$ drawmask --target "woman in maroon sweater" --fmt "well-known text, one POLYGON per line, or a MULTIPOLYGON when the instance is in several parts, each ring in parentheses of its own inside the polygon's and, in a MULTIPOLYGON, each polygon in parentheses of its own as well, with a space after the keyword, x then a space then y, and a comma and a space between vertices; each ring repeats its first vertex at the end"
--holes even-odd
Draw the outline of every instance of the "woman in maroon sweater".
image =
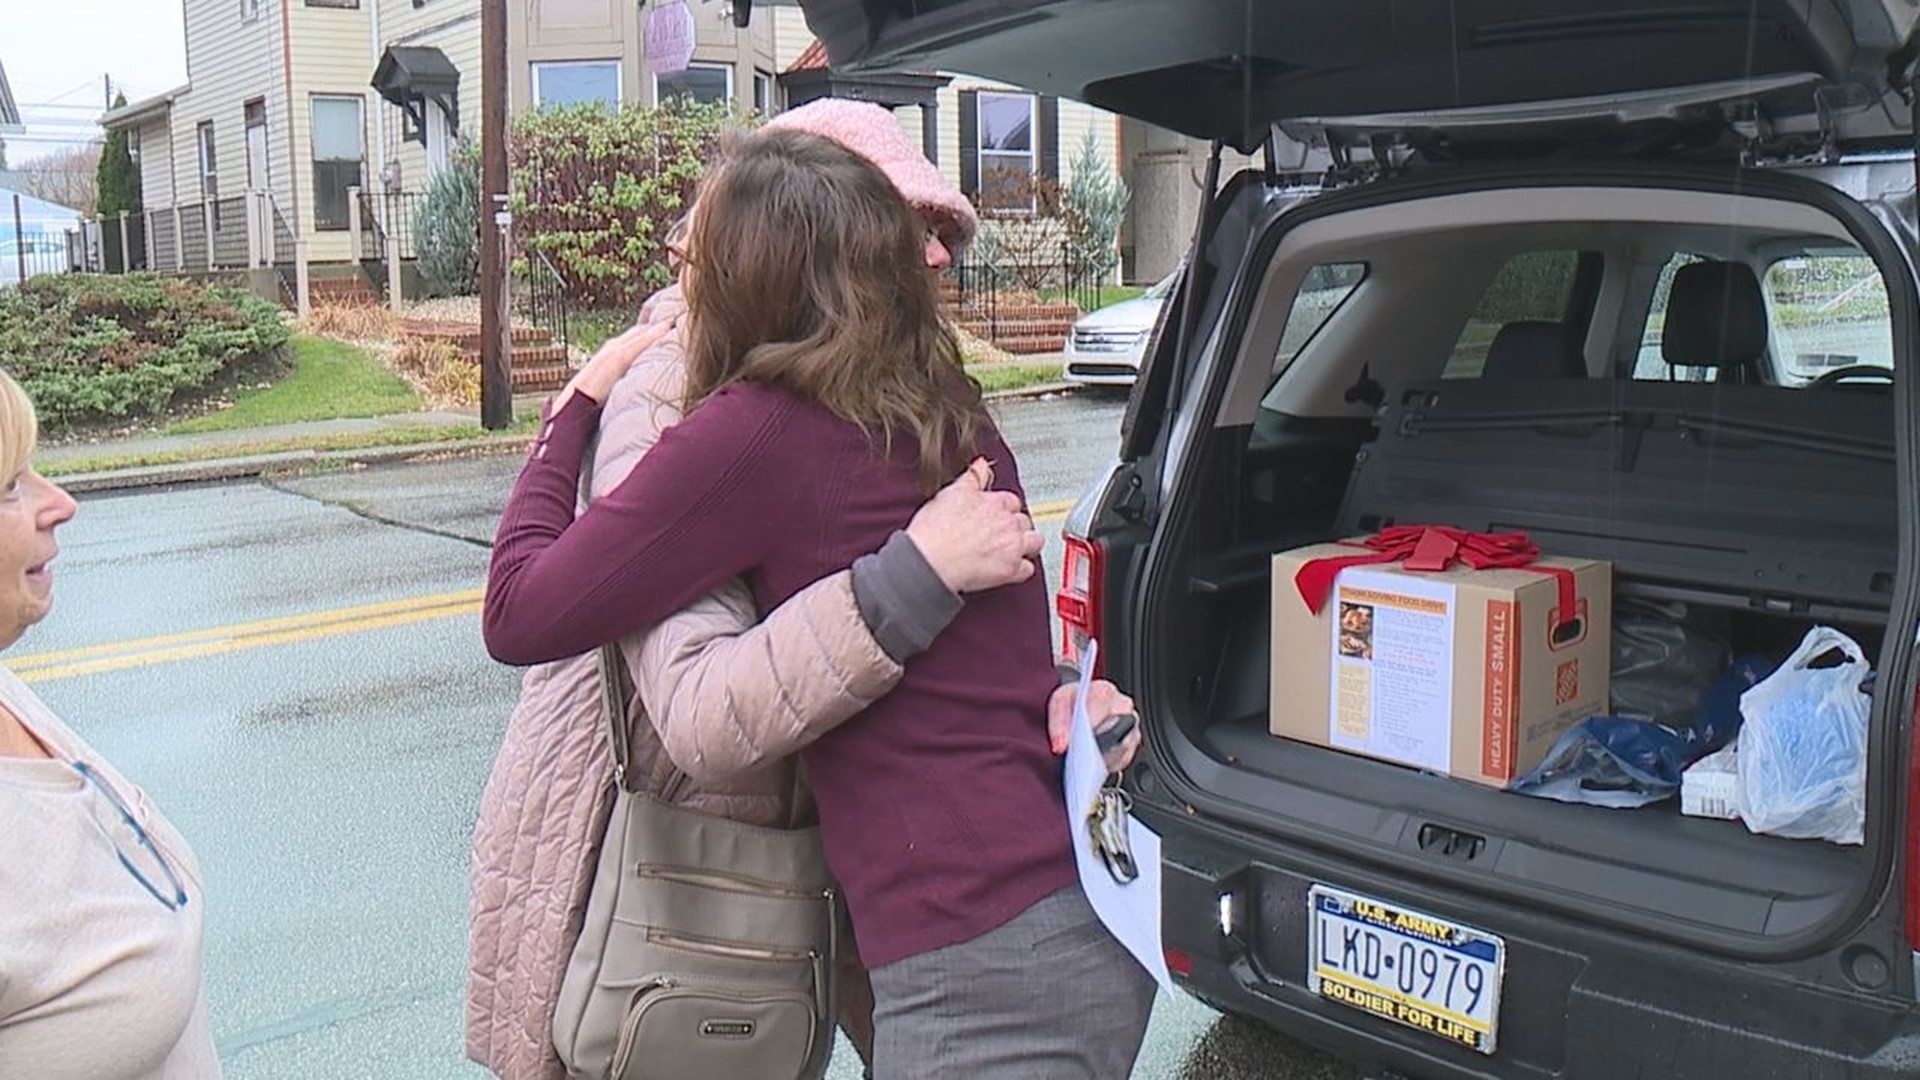
MULTIPOLYGON (((724 580, 744 575, 763 611, 880 546, 942 482, 980 455, 1024 504, 1016 466, 959 363, 957 345, 940 318, 935 280, 923 269, 924 228, 881 173, 864 159, 815 135, 771 131, 745 137, 701 189, 686 253, 688 412, 620 486, 574 519, 579 464, 600 406, 584 392, 563 395, 504 512, 493 557, 483 625, 489 650, 506 663, 535 663, 576 654, 658 621, 724 580)), ((1046 738, 1046 702, 1056 686, 1044 582, 1039 578, 974 596, 888 697, 802 752, 818 803, 825 854, 845 893, 876 994, 877 1077, 1124 1077, 1129 1072, 1152 1001, 1152 981, 1095 918, 1078 885, 1062 801, 1061 770, 1046 738)))

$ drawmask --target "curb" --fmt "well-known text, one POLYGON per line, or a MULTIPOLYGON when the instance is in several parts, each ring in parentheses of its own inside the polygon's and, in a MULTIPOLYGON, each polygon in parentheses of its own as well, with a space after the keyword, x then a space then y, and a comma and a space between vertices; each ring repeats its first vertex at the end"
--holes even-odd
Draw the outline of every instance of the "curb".
MULTIPOLYGON (((297 450, 241 457, 70 474, 53 479, 70 494, 79 495, 176 486, 297 473, 323 467, 382 465, 441 455, 525 452, 534 440, 531 433, 438 442, 331 451, 297 450)), ((984 402, 998 404, 1076 392, 1080 387, 1063 381, 983 394, 984 402)))
POLYGON ((530 433, 503 436, 347 450, 320 451, 300 450, 244 457, 71 474, 54 478, 54 482, 74 495, 157 488, 297 473, 321 467, 387 464, 438 455, 525 452, 534 439, 530 433))

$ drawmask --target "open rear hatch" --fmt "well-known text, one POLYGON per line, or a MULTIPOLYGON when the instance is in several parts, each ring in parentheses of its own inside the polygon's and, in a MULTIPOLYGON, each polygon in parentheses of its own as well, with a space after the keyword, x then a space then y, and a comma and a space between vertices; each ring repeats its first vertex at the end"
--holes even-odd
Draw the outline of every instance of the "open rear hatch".
MULTIPOLYGON (((1335 151, 1403 146, 1425 160, 1687 156, 1835 159, 1841 151, 1911 147, 1909 85, 1920 6, 1901 0, 1044 0, 798 0, 836 67, 852 70, 939 70, 995 78, 1252 152, 1276 131, 1335 151)), ((1459 784, 1269 737, 1265 729, 1264 677, 1248 681, 1244 709, 1215 697, 1200 731, 1184 716, 1162 750, 1183 798, 1223 821, 1272 831, 1279 797, 1292 834, 1352 838, 1352 847, 1396 848, 1453 884, 1481 890, 1500 877, 1506 897, 1598 916, 1605 922, 1657 895, 1674 904, 1663 916, 1641 911, 1647 934, 1758 958, 1814 949, 1889 865, 1891 844, 1852 849, 1786 844, 1673 815, 1643 818, 1656 837, 1602 814, 1459 784), (1528 813, 1525 825, 1481 847, 1445 825, 1508 816, 1491 801, 1528 813), (1693 850, 1683 875, 1643 862, 1647 846, 1693 850), (1415 819, 1438 824, 1402 832, 1415 819)), ((1132 408, 1145 416, 1160 399, 1207 391, 1182 385, 1216 319, 1245 319, 1225 310, 1241 286, 1207 280, 1236 266, 1272 219, 1253 183, 1229 187, 1211 217, 1234 253, 1196 258, 1164 340, 1151 359, 1132 408)), ((1196 672, 1193 685, 1216 684, 1228 667, 1264 666, 1264 598, 1209 612, 1220 628, 1244 620, 1251 634, 1220 649, 1212 677, 1196 672)), ((1209 552, 1163 530, 1154 566, 1181 578, 1178 608, 1202 603, 1209 552)), ((1902 611, 1904 583, 1877 582, 1852 608, 1902 611)), ((1143 602, 1138 630, 1161 644, 1188 640, 1143 602)), ((1884 473, 1911 447, 1857 447, 1884 473)), ((1144 451, 1157 423, 1129 423, 1129 452, 1144 451)), ((1209 253, 1210 229, 1203 224, 1195 251, 1209 253)), ((1109 551, 1110 565, 1126 566, 1135 554, 1109 551)), ((1116 640, 1112 655, 1127 657, 1136 645, 1116 640)), ((1154 657, 1131 661, 1135 678, 1154 657)), ((1762 442, 1756 453, 1792 454, 1762 442)), ((1164 797, 1170 781, 1149 776, 1164 797)))
POLYGON ((1758 135, 1822 132, 1842 145, 1863 146, 1901 138, 1907 110, 1898 93, 1920 9, 1899 0, 1280 0, 799 0, 836 67, 854 70, 934 70, 966 72, 1085 102, 1176 131, 1252 151, 1277 122, 1362 134, 1389 130, 1427 138, 1509 138, 1573 124, 1604 129, 1622 123, 1725 123, 1724 103, 1740 103, 1735 119, 1758 135))

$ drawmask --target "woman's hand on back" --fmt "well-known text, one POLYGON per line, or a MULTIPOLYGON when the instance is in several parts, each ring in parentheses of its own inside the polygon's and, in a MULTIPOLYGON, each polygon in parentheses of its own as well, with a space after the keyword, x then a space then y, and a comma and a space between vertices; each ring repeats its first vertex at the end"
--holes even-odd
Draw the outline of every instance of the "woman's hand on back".
POLYGON ((905 531, 943 583, 956 594, 976 593, 1029 580, 1037 571, 1036 559, 1044 543, 1014 493, 990 490, 993 469, 984 459, 976 459, 966 472, 937 493, 917 511, 905 531))
POLYGON ((555 414, 577 393, 585 394, 597 402, 604 404, 614 387, 640 356, 678 329, 678 319, 635 325, 605 342, 572 378, 554 401, 552 410, 555 414))

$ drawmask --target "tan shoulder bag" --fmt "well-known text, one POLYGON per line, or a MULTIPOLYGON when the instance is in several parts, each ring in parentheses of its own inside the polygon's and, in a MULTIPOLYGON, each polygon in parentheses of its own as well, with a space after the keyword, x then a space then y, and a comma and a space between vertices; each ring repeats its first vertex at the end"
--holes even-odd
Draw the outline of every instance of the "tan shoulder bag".
POLYGON ((833 975, 840 904, 821 851, 818 828, 776 829, 749 825, 672 804, 687 778, 676 770, 660 798, 636 790, 629 768, 627 712, 634 693, 625 662, 616 644, 600 649, 603 707, 609 723, 615 793, 581 932, 563 978, 552 1026, 555 1048, 573 1077, 594 1080, 816 1080, 823 1075, 834 1035, 833 975))

